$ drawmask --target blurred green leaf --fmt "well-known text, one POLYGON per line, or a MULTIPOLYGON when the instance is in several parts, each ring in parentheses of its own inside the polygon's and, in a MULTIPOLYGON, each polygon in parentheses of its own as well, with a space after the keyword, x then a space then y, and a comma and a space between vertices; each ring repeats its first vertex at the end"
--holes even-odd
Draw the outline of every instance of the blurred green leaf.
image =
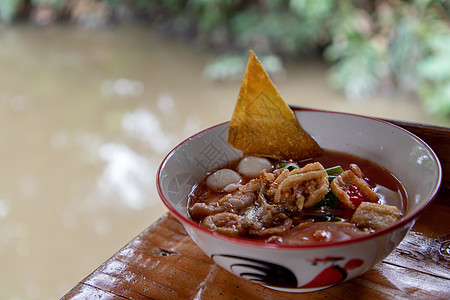
POLYGON ((435 55, 429 56, 420 61, 420 62, 417 66, 417 72, 420 77, 428 80, 443 81, 447 80, 450 81, 450 51, 447 53, 440 53, 435 55))
POLYGON ((377 86, 379 78, 377 73, 379 60, 379 54, 370 42, 361 40, 359 41, 352 41, 349 45, 347 50, 338 62, 330 68, 329 72, 330 76, 329 78, 332 86, 340 90, 343 90, 348 98, 357 100, 373 93, 377 86))
POLYGON ((397 19, 397 25, 393 30, 393 34, 389 45, 387 61, 389 67, 396 80, 397 85, 399 89, 410 90, 414 90, 417 83, 417 77, 415 73, 416 66, 425 51, 417 31, 418 25, 418 21, 411 16, 406 16, 402 18, 397 19))
POLYGON ((5 23, 10 23, 16 15, 18 7, 19 7, 21 1, 19 0, 1 0, 0 3, 0 21, 7 22, 5 23))
MULTIPOLYGON (((203 73, 203 75, 206 79, 215 81, 218 80, 241 80, 244 74, 248 57, 248 55, 231 54, 221 56, 212 62, 213 63, 208 64, 203 73)), ((274 55, 266 55, 258 57, 265 70, 271 75, 275 76, 283 73, 284 69, 283 64, 280 58, 274 55)))
POLYGON ((425 107, 429 112, 437 116, 447 118, 450 114, 450 82, 448 82, 444 85, 440 86, 437 88, 432 85, 426 84, 422 85, 419 91, 420 96, 424 99, 425 107))
MULTIPOLYGON (((48 4, 56 8, 58 8, 62 7, 66 4, 67 0, 30 0, 30 2, 32 5, 47 4, 48 4)), ((113 0, 108 0, 111 1, 113 0)))
POLYGON ((313 1, 301 0, 290 0, 290 6, 297 15, 305 19, 318 20, 324 19, 329 16, 332 11, 333 7, 334 7, 335 1, 327 0, 317 0, 313 1))

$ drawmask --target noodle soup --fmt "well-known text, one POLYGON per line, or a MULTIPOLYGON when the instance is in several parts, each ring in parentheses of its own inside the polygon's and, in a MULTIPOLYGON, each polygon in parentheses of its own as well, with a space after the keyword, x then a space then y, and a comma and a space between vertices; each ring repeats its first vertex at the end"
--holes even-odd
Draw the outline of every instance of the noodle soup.
POLYGON ((400 220, 406 208, 407 198, 404 187, 393 174, 371 161, 341 152, 327 151, 322 156, 298 162, 292 161, 279 161, 263 157, 249 156, 229 163, 208 173, 205 178, 194 186, 188 198, 188 212, 191 219, 205 228, 218 234, 249 239, 265 243, 296 245, 337 242, 367 235, 390 226, 400 220))

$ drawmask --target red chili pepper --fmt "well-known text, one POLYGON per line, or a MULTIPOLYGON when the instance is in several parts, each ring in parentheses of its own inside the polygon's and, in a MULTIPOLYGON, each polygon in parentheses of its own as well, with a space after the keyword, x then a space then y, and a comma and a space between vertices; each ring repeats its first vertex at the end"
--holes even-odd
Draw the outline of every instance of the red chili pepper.
POLYGON ((348 195, 352 204, 354 205, 355 209, 359 206, 362 202, 367 201, 364 196, 360 193, 358 189, 355 185, 351 185, 348 189, 347 191, 347 195, 348 195))

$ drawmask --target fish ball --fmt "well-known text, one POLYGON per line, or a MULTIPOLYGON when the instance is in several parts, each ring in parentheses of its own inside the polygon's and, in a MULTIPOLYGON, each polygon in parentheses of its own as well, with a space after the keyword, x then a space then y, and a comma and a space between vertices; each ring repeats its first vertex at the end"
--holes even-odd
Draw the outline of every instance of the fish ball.
POLYGON ((260 157, 252 156, 247 156, 242 159, 239 163, 238 167, 238 171, 242 174, 249 177, 258 177, 263 170, 267 172, 271 172, 273 168, 271 163, 268 159, 260 157))
POLYGON ((227 185, 239 183, 241 179, 240 175, 236 172, 230 169, 220 169, 208 176, 207 180, 206 178, 206 183, 210 188, 218 190, 224 189, 227 185))

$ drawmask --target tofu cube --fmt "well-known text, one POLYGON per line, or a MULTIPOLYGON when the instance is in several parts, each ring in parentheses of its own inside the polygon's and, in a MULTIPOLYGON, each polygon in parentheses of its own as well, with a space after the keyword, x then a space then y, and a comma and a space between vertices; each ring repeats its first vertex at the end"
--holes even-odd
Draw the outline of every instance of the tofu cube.
POLYGON ((356 224, 357 226, 365 228, 370 228, 376 230, 383 229, 392 225, 399 220, 402 216, 402 214, 398 208, 394 206, 384 205, 379 204, 371 202, 362 202, 356 210, 352 217, 351 222, 356 224))

